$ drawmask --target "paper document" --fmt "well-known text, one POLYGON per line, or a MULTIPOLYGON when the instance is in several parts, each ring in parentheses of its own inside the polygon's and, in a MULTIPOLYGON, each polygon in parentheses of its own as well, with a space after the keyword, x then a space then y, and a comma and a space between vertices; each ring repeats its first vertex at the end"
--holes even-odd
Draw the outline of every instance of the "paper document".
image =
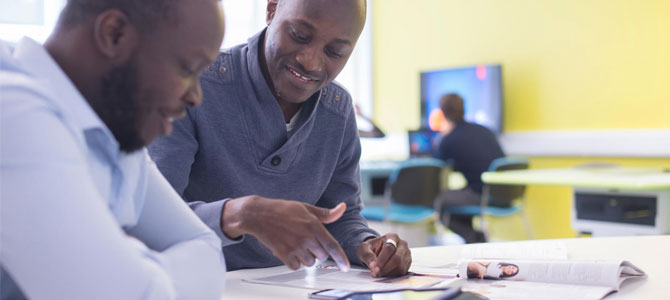
POLYGON ((418 275, 439 277, 446 278, 456 278, 458 275, 458 264, 454 263, 438 265, 433 264, 429 264, 413 263, 411 266, 409 271, 418 275))
POLYGON ((472 244, 464 245, 461 252, 461 258, 475 258, 480 259, 484 258, 491 259, 523 259, 527 260, 536 259, 559 260, 568 260, 566 244, 562 241, 544 241, 541 243, 515 243, 513 246, 508 243, 492 243, 472 244))
POLYGON ((540 296, 544 299, 586 299, 593 300, 602 298, 611 292, 617 291, 623 281, 634 277, 645 278, 647 274, 627 261, 554 260, 474 259, 463 259, 458 263, 459 277, 468 280, 463 280, 463 284, 473 290, 478 291, 493 300, 520 299, 536 299, 540 296))
POLYGON ((601 286, 568 286, 560 284, 529 282, 501 281, 480 280, 476 281, 469 280, 461 282, 461 291, 465 291, 477 294, 485 297, 490 300, 535 300, 539 299, 546 300, 586 300, 601 299, 612 291, 610 288, 601 286))
MULTIPOLYGON (((463 245, 461 252, 461 258, 467 258, 490 259, 538 259, 567 260, 567 249, 564 242, 560 241, 549 241, 541 243, 516 243, 513 247, 508 243, 493 243, 475 244, 463 245)), ((458 272, 458 263, 448 263, 436 264, 428 262, 415 262, 410 266, 410 271, 421 275, 438 276, 445 278, 453 278, 457 276, 458 272)))

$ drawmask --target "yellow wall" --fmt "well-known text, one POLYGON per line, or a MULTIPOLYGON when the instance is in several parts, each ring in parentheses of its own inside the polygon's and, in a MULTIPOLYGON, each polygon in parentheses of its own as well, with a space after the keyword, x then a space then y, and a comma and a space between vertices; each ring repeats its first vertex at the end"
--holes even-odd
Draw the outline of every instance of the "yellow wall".
POLYGON ((670 128, 670 0, 626 0, 413 0, 377 0, 372 3, 374 90, 375 119, 389 131, 412 129, 419 127, 419 71, 439 68, 486 63, 502 63, 505 97, 504 130, 631 128, 670 128))
MULTIPOLYGON (((631 1, 627 0, 414 0, 377 0, 372 3, 374 90, 375 119, 387 132, 419 128, 419 71, 484 63, 499 63, 503 65, 504 103, 504 130, 602 129, 607 128, 670 128, 670 0, 631 1)), ((527 193, 530 221, 538 238, 570 237, 575 233, 569 227, 570 189, 566 187, 531 186, 527 193)), ((568 167, 586 161, 603 160, 630 166, 670 166, 670 159, 531 158, 531 168, 568 167)), ((518 222, 491 220, 498 230, 493 234, 502 238, 522 238, 523 233, 518 222)))

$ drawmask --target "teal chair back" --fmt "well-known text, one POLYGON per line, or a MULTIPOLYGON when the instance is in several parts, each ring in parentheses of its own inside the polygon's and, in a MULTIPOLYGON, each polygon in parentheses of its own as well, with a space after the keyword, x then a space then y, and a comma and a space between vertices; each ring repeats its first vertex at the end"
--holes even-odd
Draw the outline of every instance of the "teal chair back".
POLYGON ((440 192, 442 177, 442 171, 445 165, 443 161, 431 158, 415 158, 401 163, 390 175, 385 191, 386 205, 366 205, 361 213, 367 220, 384 221, 390 221, 404 223, 414 223, 422 221, 434 216, 435 211, 433 204, 434 200, 440 192))
MULTIPOLYGON (((522 198, 525 192, 526 185, 489 185, 485 184, 482 196, 482 205, 458 206, 449 207, 447 211, 451 214, 458 215, 480 215, 485 214, 500 217, 504 217, 516 214, 523 208, 519 205, 512 205, 512 202, 517 199, 522 198)), ((524 158, 501 157, 493 160, 489 167, 488 171, 499 171, 520 170, 528 168, 528 161, 524 158)))
MULTIPOLYGON (((488 196, 487 205, 490 206, 504 208, 512 206, 512 201, 521 198, 525 192, 526 186, 524 185, 488 185, 488 195, 483 196, 488 196)), ((524 158, 519 158, 501 157, 492 161, 488 170, 492 172, 497 171, 521 170, 528 169, 528 161, 524 158)))
POLYGON ((417 158, 401 163, 391 174, 388 183, 387 192, 390 192, 390 202, 405 205, 421 206, 433 209, 434 200, 440 192, 442 178, 441 177, 443 168, 446 164, 439 159, 427 158, 417 158))

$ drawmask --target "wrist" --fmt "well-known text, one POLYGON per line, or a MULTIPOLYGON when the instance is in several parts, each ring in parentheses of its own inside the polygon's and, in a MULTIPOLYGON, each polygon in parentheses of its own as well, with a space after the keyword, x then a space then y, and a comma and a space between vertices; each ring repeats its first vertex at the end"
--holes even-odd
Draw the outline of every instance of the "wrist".
POLYGON ((244 221, 245 217, 244 210, 245 202, 245 198, 237 198, 226 201, 224 205, 222 214, 221 219, 221 229, 224 234, 232 239, 240 238, 239 237, 246 233, 244 225, 246 222, 244 221))

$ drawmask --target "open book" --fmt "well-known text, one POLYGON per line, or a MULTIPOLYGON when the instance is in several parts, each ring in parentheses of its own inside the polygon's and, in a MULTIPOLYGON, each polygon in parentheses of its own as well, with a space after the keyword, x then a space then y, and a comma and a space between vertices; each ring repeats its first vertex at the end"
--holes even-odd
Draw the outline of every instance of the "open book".
POLYGON ((520 244, 498 243, 472 244, 463 246, 459 260, 435 262, 417 260, 409 270, 420 275, 440 276, 446 278, 459 276, 460 280, 448 282, 448 286, 461 286, 462 290, 479 294, 491 300, 559 299, 580 300, 588 300, 601 299, 613 291, 617 291, 624 280, 634 277, 642 278, 647 276, 642 270, 625 261, 597 261, 569 260, 567 248, 562 240, 520 244))
POLYGON ((459 277, 469 279, 462 283, 462 289, 472 292, 479 293, 490 299, 537 299, 539 294, 545 299, 601 299, 613 291, 617 291, 624 280, 635 277, 646 277, 645 273, 640 269, 626 261, 596 261, 562 260, 527 260, 493 259, 461 259, 458 264, 459 277))

